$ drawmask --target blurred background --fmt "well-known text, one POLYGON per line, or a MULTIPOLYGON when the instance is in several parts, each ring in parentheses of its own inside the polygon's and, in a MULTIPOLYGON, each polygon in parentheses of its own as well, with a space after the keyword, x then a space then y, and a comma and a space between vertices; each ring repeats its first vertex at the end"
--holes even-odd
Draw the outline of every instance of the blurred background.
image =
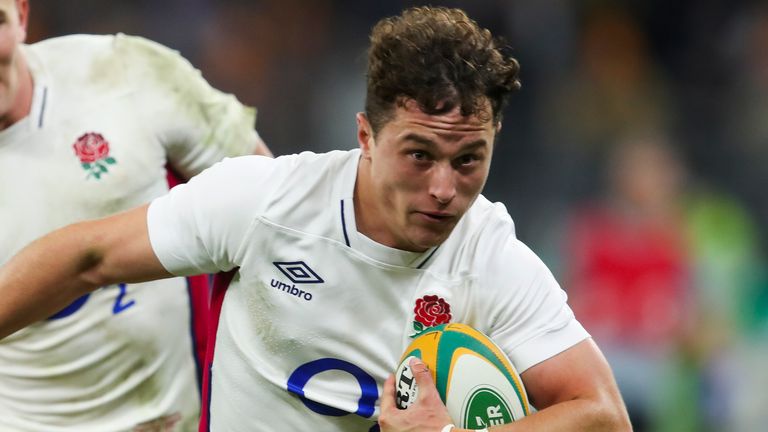
MULTIPOLYGON (((510 102, 485 195, 506 204, 516 223, 519 237, 545 260, 568 292, 573 308, 610 359, 637 431, 765 431, 768 420, 768 283, 766 254, 768 198, 768 3, 761 1, 667 1, 470 0, 435 1, 430 4, 462 7, 483 26, 504 37, 522 66, 523 89, 510 102)), ((354 114, 363 108, 367 32, 378 19, 420 2, 329 0, 67 0, 33 0, 28 42, 71 33, 125 33, 145 36, 182 52, 213 85, 260 109, 257 129, 276 154, 356 148, 354 114)))

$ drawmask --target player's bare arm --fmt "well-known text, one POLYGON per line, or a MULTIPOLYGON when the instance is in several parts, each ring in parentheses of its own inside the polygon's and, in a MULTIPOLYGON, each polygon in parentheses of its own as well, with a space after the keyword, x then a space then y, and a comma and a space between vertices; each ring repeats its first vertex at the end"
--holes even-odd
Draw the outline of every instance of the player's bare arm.
MULTIPOLYGON (((565 351, 528 369, 521 375, 531 402, 539 411, 510 424, 490 428, 491 431, 508 432, 529 430, 542 431, 629 431, 631 428, 626 411, 609 367, 602 354, 591 339, 587 339, 565 351)), ((417 431, 431 432, 439 430, 450 423, 447 411, 441 401, 430 374, 422 363, 418 362, 414 366, 414 376, 420 389, 419 399, 406 410, 399 410, 395 404, 395 393, 394 380, 391 376, 386 382, 382 399, 380 421, 382 432, 417 431)), ((455 427, 451 432, 464 432, 455 427)))
POLYGON ((162 266, 152 250, 147 231, 146 215, 148 205, 106 218, 73 224, 53 232, 30 244, 0 269, 0 339, 23 327, 52 315, 80 296, 105 285, 121 282, 137 282, 163 278, 171 276, 162 266))
POLYGON ((626 411, 608 363, 592 339, 587 339, 561 353, 532 367, 521 374, 531 402, 540 411, 503 428, 498 428, 499 431, 529 430, 546 431, 627 431, 631 429, 626 411))

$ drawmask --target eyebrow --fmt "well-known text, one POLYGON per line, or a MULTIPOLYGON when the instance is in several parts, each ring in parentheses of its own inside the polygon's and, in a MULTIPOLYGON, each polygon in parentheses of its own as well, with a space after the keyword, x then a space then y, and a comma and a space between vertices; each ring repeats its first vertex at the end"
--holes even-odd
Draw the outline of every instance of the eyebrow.
MULTIPOLYGON (((419 144, 432 148, 436 147, 437 145, 434 141, 424 136, 414 133, 409 133, 403 137, 403 141, 412 141, 419 144)), ((488 142, 484 139, 479 139, 463 145, 462 150, 474 149, 476 148, 485 146, 488 142)))

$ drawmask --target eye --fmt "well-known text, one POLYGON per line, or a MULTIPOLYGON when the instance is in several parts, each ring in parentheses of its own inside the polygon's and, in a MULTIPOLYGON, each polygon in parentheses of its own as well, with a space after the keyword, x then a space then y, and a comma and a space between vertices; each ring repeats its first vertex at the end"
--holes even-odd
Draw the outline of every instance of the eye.
POLYGON ((416 150, 418 151, 412 151, 411 150, 410 155, 415 161, 420 162, 426 161, 429 160, 429 156, 426 152, 416 150))
POLYGON ((465 154, 467 155, 463 155, 456 159, 456 164, 463 167, 470 166, 474 164, 480 160, 480 159, 477 155, 473 154, 465 154))

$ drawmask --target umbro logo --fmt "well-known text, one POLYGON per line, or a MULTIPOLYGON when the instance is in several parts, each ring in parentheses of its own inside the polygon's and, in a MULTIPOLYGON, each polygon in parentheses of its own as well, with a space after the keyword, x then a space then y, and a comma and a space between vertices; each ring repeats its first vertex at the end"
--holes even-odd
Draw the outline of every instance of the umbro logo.
MULTIPOLYGON (((297 261, 293 262, 272 262, 289 280, 295 284, 309 284, 324 283, 324 280, 311 269, 307 264, 302 261, 297 261)), ((294 285, 290 285, 275 279, 271 279, 271 286, 283 292, 308 301, 311 301, 313 297, 312 293, 298 288, 294 285)))
POLYGON ((298 284, 319 283, 324 283, 324 280, 311 269, 307 264, 302 261, 297 261, 293 262, 272 262, 283 274, 289 278, 291 282, 298 284))

